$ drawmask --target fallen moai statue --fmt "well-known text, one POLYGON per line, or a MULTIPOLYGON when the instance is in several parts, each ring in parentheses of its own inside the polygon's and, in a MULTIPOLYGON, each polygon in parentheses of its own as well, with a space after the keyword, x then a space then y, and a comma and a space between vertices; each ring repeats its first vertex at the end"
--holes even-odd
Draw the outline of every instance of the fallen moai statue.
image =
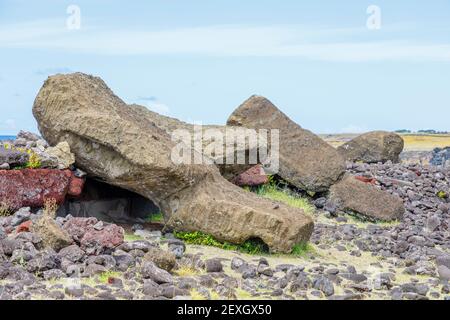
POLYGON ((301 210, 262 198, 243 190, 224 179, 215 165, 197 164, 175 164, 170 157, 175 145, 168 133, 133 107, 129 106, 114 94, 100 78, 78 73, 66 75, 56 75, 48 78, 36 98, 33 109, 33 113, 38 122, 40 132, 52 146, 62 141, 67 141, 76 158, 76 166, 86 171, 88 175, 108 183, 137 193, 155 202, 164 214, 168 225, 177 230, 190 231, 199 231, 210 234, 219 240, 240 243, 253 238, 259 238, 267 244, 272 252, 289 252, 295 244, 308 241, 313 229, 313 221, 301 210))
POLYGON ((269 162, 270 150, 268 150, 268 141, 266 135, 258 135, 257 130, 252 130, 254 135, 252 140, 248 131, 244 128, 240 127, 213 125, 199 125, 187 123, 174 118, 162 115, 152 111, 143 106, 131 103, 130 107, 143 118, 150 121, 176 139, 175 133, 181 134, 185 133, 189 136, 191 148, 204 156, 201 161, 205 161, 205 158, 210 159, 219 169, 221 173, 226 179, 231 180, 251 168, 260 163, 265 161, 269 162))
POLYGON ((337 148, 338 151, 344 159, 353 162, 360 161, 366 163, 374 163, 391 161, 398 164, 400 154, 403 150, 404 146, 404 141, 402 137, 395 133, 383 131, 373 131, 360 135, 337 148))
POLYGON ((227 122, 227 125, 258 129, 263 128, 274 129, 278 129, 280 133, 279 160, 279 171, 278 175, 291 184, 301 189, 314 192, 320 192, 327 191, 331 185, 340 180, 345 171, 345 162, 337 153, 335 149, 315 134, 302 128, 290 119, 276 107, 266 98, 259 96, 252 96, 247 100, 232 113, 227 122))
POLYGON ((228 119, 227 125, 258 129, 263 128, 279 129, 280 133, 279 160, 279 176, 295 187, 308 191, 317 192, 329 191, 332 187, 331 199, 339 209, 356 212, 372 219, 393 220, 400 219, 404 211, 404 205, 400 198, 381 191, 370 185, 351 177, 345 177, 345 161, 337 150, 313 133, 300 127, 266 98, 259 96, 252 96, 236 109, 228 119))

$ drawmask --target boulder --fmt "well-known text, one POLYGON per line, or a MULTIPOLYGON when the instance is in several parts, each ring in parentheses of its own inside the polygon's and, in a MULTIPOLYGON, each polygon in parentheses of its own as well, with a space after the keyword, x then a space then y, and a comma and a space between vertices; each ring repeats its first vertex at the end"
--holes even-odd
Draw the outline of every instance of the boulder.
POLYGON ((94 255, 98 255, 106 251, 110 251, 119 246, 124 242, 124 229, 114 224, 107 224, 99 221, 95 218, 71 218, 64 224, 63 228, 80 246, 87 254, 94 255))
POLYGON ((43 207, 45 199, 55 199, 59 205, 63 202, 69 186, 72 176, 70 171, 39 169, 34 170, 30 169, 13 171, 0 171, 0 201, 8 204, 11 209, 17 210, 22 207, 26 206, 35 207, 43 207))
POLYGON ((373 131, 359 136, 342 145, 337 149, 341 156, 348 161, 354 162, 359 161, 366 163, 374 163, 390 161, 395 163, 399 162, 399 156, 404 147, 404 142, 401 136, 392 132, 378 131, 373 131))
POLYGON ((73 241, 70 235, 58 225, 54 218, 48 215, 42 215, 41 217, 33 222, 30 227, 30 231, 38 235, 42 240, 44 247, 54 249, 52 250, 58 251, 68 246, 73 243, 73 241))
POLYGON ((371 184, 360 181, 353 176, 347 174, 342 180, 330 188, 330 199, 340 210, 357 213, 373 220, 383 220, 387 221, 401 219, 405 210, 403 202, 401 198, 387 193, 377 188, 371 184))
POLYGON ((169 272, 174 268, 176 263, 176 259, 175 255, 171 252, 163 250, 157 247, 151 247, 150 246, 148 252, 144 255, 143 259, 147 261, 152 261, 158 267, 169 272))
POLYGON ((45 150, 45 151, 51 159, 52 158, 56 158, 57 160, 57 169, 66 169, 68 168, 75 163, 75 157, 73 153, 71 153, 69 144, 64 141, 59 143, 54 147, 50 147, 45 150))
POLYGON ((266 175, 264 170, 262 166, 261 165, 257 165, 240 174, 236 177, 231 180, 233 183, 239 186, 257 186, 261 185, 266 184, 269 182, 268 176, 266 175))
POLYGON ((258 238, 265 242, 273 252, 289 252, 295 244, 309 239, 313 229, 313 221, 300 209, 292 208, 257 196, 243 190, 224 179, 215 165, 174 163, 171 158, 171 154, 176 146, 167 132, 136 110, 140 108, 129 106, 114 94, 101 79, 79 73, 65 75, 56 75, 49 78, 41 89, 34 103, 33 113, 38 122, 41 134, 52 146, 62 141, 67 141, 76 158, 76 165, 93 177, 100 179, 107 183, 138 193, 156 203, 165 215, 167 225, 177 230, 188 231, 199 231, 213 235, 217 240, 242 243, 251 238, 258 238))
POLYGON ((321 192, 325 191, 342 177, 346 168, 344 160, 340 157, 336 150, 319 137, 311 132, 302 128, 283 113, 273 104, 266 98, 259 96, 252 96, 241 105, 232 113, 227 122, 227 125, 244 127, 255 129, 279 129, 279 170, 278 175, 291 184, 301 189, 314 192, 321 192))
POLYGON ((82 183, 80 178, 76 178, 72 172, 68 170, 36 169, 25 169, 21 170, 0 170, 0 202, 5 204, 13 211, 18 210, 23 207, 43 207, 46 199, 54 199, 57 204, 62 204, 69 191, 71 196, 77 196, 81 193, 82 183))
POLYGON ((173 283, 173 279, 172 275, 165 270, 159 268, 151 261, 143 261, 143 262, 140 269, 141 274, 144 279, 150 279, 154 281, 155 283, 160 284, 169 283, 173 283))

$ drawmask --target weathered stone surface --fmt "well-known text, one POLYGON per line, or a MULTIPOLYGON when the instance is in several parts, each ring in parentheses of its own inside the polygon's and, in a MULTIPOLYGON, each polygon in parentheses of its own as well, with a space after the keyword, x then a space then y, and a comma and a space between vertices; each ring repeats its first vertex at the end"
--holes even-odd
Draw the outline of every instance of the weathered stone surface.
POLYGON ((290 119, 266 98, 259 96, 252 96, 234 111, 227 121, 227 125, 258 129, 279 129, 279 175, 288 182, 297 187, 308 191, 319 192, 328 190, 329 187, 340 179, 344 173, 345 169, 345 164, 343 159, 339 155, 336 150, 320 138, 311 132, 302 128, 290 119))
POLYGON ((268 183, 268 177, 265 173, 263 168, 261 165, 257 165, 240 174, 236 177, 231 180, 233 183, 239 186, 257 186, 262 185, 268 183))
POLYGON ((159 268, 151 261, 144 261, 141 266, 140 270, 142 275, 145 279, 150 279, 157 283, 158 284, 169 283, 173 283, 173 278, 170 273, 164 270, 159 268))
POLYGON ((66 169, 68 168, 75 163, 75 157, 73 153, 71 153, 69 144, 64 141, 59 143, 54 147, 49 147, 45 152, 51 157, 55 157, 57 160, 57 168, 60 169, 66 169))
POLYGON ((149 247, 148 251, 143 258, 144 260, 151 261, 158 267, 165 270, 170 272, 175 266, 176 262, 176 258, 174 254, 171 252, 163 250, 157 247, 149 247))
POLYGON ((249 154, 252 152, 257 155, 259 154, 259 145, 250 145, 248 138, 241 144, 233 144, 233 148, 227 148, 227 141, 235 141, 239 135, 243 133, 243 129, 238 127, 213 125, 195 125, 184 122, 177 119, 158 114, 143 106, 132 104, 130 106, 137 115, 153 123, 159 128, 165 131, 167 134, 172 135, 175 131, 187 133, 191 136, 191 147, 217 166, 222 174, 226 179, 230 180, 254 166, 258 164, 259 158, 250 161, 249 154), (238 155, 245 155, 244 163, 237 163, 238 155), (222 140, 216 141, 211 137, 216 135, 222 137, 222 140), (216 154, 216 149, 211 147, 211 145, 218 146, 218 151, 216 154), (231 158, 233 163, 229 162, 231 158))
POLYGON ((174 164, 171 159, 171 153, 175 145, 168 134, 153 122, 115 96, 101 79, 79 73, 67 75, 57 75, 49 78, 40 91, 34 103, 33 113, 38 122, 41 134, 53 145, 66 140, 76 157, 76 165, 92 176, 100 178, 106 182, 132 191, 151 199, 161 208, 167 219, 167 224, 178 230, 191 231, 198 230, 212 235, 219 240, 242 243, 251 238, 260 238, 274 251, 289 252, 294 244, 308 240, 312 232, 314 222, 299 209, 295 209, 264 199, 244 191, 225 180, 214 165, 174 164))
MULTIPOLYGON (((0 170, 0 203, 4 203, 12 210, 17 210, 23 207, 43 207, 44 203, 46 199, 55 199, 58 205, 63 203, 72 182, 76 183, 77 178, 74 177, 72 172, 68 170, 36 169, 25 169, 21 170, 0 170)), ((76 196, 74 191, 71 195, 76 196)), ((80 194, 82 190, 78 190, 80 194)))
POLYGON ((390 161, 395 162, 399 162, 399 156, 403 149, 404 143, 402 137, 395 133, 383 131, 373 131, 359 136, 344 144, 337 149, 344 159, 351 161, 361 161, 367 163, 373 163, 390 161))
POLYGON ((45 247, 51 248, 56 251, 68 246, 73 242, 69 234, 58 225, 52 217, 47 215, 44 215, 32 223, 30 227, 30 231, 35 233, 40 236, 45 247))
POLYGON ((354 176, 346 175, 341 181, 330 188, 330 199, 339 208, 344 211, 348 211, 355 212, 375 220, 392 220, 401 219, 405 210, 403 202, 399 197, 391 195, 378 189, 372 185, 357 180, 354 176))

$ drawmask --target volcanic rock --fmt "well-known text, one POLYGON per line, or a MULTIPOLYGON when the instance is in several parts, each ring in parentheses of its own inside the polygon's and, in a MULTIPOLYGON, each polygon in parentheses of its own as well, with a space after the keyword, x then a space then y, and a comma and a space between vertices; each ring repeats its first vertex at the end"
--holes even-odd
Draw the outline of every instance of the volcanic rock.
POLYGON ((341 146, 337 150, 347 161, 359 161, 367 163, 373 163, 391 161, 395 163, 399 161, 399 156, 404 147, 404 141, 398 134, 382 131, 374 131, 359 136, 341 146))
POLYGON ((342 210, 360 214, 370 219, 377 220, 385 220, 387 221, 401 219, 405 210, 402 199, 396 196, 387 193, 378 189, 373 185, 362 182, 347 174, 344 179, 330 188, 330 200, 337 205, 336 206, 342 210))
MULTIPOLYGON (((266 98, 259 96, 252 96, 234 111, 227 121, 227 125, 244 127, 254 129, 279 129, 279 170, 278 175, 291 184, 301 189, 314 192, 322 192, 328 190, 329 187, 340 179, 344 173, 345 169, 345 163, 334 148, 319 137, 311 132, 302 128, 283 113, 273 104, 266 98)), ((270 146, 272 142, 268 142, 270 146)))
POLYGON ((46 199, 54 199, 57 204, 62 204, 70 188, 72 197, 81 194, 82 183, 75 177, 71 171, 67 170, 37 169, 24 169, 22 170, 0 170, 0 203, 4 203, 8 206, 10 210, 15 211, 23 207, 43 207, 46 199), (71 183, 75 183, 78 187, 71 186, 71 183))

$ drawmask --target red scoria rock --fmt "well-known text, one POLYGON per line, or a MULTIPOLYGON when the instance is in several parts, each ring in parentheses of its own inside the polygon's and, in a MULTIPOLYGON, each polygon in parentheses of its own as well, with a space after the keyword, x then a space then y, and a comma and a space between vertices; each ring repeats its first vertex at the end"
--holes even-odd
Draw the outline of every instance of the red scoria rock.
POLYGON ((355 179, 360 181, 366 183, 374 185, 376 184, 376 179, 374 178, 369 178, 361 176, 355 176, 355 179))
POLYGON ((257 186, 262 185, 268 183, 268 178, 264 171, 264 170, 261 165, 257 165, 253 167, 242 173, 233 179, 233 183, 239 186, 257 186))
POLYGON ((30 226, 31 228, 32 221, 28 220, 29 221, 26 221, 22 223, 17 227, 17 231, 15 232, 19 233, 24 232, 29 232, 30 230, 30 226))
POLYGON ((83 185, 73 174, 70 170, 38 169, 24 169, 22 170, 0 170, 0 202, 8 206, 10 210, 14 211, 22 207, 43 207, 45 200, 50 199, 55 199, 58 204, 62 204, 65 198, 68 193, 72 196, 80 195, 83 185))
POLYGON ((89 254, 100 254, 109 249, 113 249, 124 242, 124 229, 114 224, 109 224, 100 222, 95 218, 92 217, 86 218, 75 217, 68 220, 64 225, 63 229, 66 230, 79 245, 84 250, 89 254))

